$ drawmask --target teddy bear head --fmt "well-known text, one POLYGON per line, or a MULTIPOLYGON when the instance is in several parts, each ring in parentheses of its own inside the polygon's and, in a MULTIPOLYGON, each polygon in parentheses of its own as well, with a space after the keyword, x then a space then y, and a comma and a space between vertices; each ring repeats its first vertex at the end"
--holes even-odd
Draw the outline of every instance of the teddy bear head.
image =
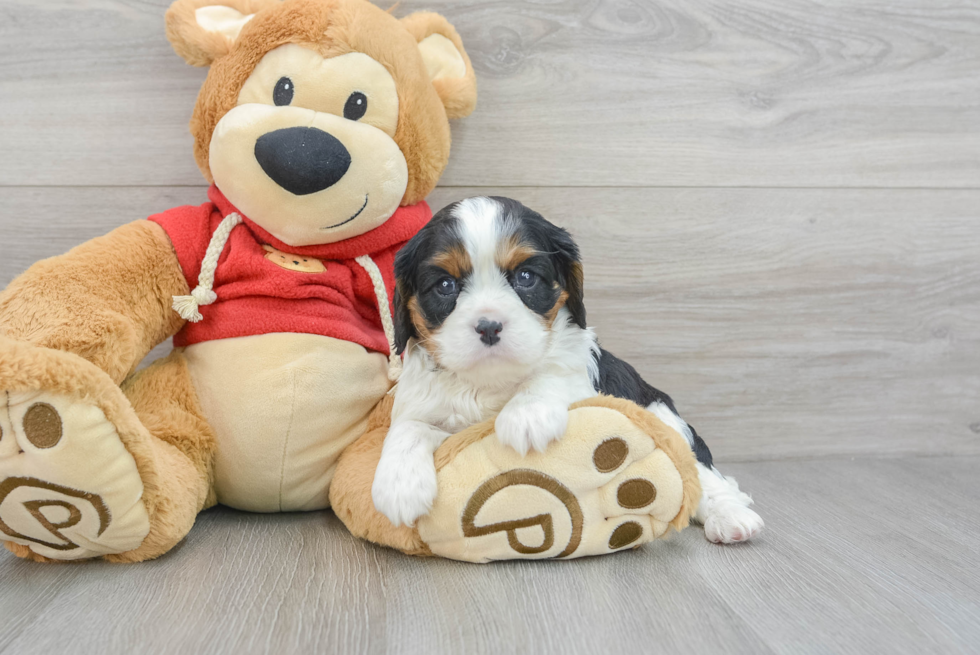
POLYGON ((286 245, 303 246, 332 243, 362 234, 383 224, 399 206, 418 203, 433 189, 448 161, 450 144, 449 119, 469 115, 476 103, 476 82, 471 63, 454 28, 438 13, 415 13, 400 20, 365 0, 176 0, 167 12, 167 35, 176 52, 190 64, 210 67, 190 121, 198 166, 236 208, 286 245))

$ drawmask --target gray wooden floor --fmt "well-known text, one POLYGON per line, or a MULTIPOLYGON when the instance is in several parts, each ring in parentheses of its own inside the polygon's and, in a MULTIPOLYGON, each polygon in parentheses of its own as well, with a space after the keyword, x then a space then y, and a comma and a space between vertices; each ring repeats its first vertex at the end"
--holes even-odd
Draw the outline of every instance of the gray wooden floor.
POLYGON ((159 560, 135 566, 105 564, 41 566, 9 557, 1 559, 0 652, 22 655, 62 652, 377 653, 747 653, 976 653, 980 636, 980 524, 976 478, 980 457, 889 458, 831 459, 732 464, 727 468, 755 491, 769 531, 756 543, 732 547, 715 547, 691 529, 660 544, 612 556, 565 562, 510 562, 487 566, 411 558, 352 538, 331 513, 252 515, 219 508, 205 513, 180 549, 159 560))
MULTIPOLYGON (((649 0, 569 0, 557 2, 406 0, 395 13, 428 7, 446 13, 462 34, 480 78, 478 112, 455 126, 453 158, 431 205, 483 192, 514 196, 574 231, 584 249, 590 318, 605 346, 633 362, 650 381, 673 394, 682 412, 706 436, 721 466, 755 496, 768 529, 757 542, 737 547, 712 547, 693 528, 667 542, 616 556, 566 563, 513 563, 482 566, 409 558, 350 538, 330 512, 267 517, 212 509, 175 553, 145 565, 40 566, 0 553, 0 652, 551 652, 885 653, 980 652, 980 176, 980 0, 649 0)), ((0 286, 30 264, 135 218, 205 198, 186 126, 204 72, 176 59, 162 35, 166 0, 0 0, 0 286)))

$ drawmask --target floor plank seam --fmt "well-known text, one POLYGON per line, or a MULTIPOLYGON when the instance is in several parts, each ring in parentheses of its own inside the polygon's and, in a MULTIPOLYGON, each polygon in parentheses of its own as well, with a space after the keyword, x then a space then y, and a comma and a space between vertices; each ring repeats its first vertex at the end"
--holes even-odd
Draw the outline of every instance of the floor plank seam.
MULTIPOLYGON (((546 185, 507 185, 453 184, 451 185, 439 185, 436 189, 547 189, 551 190, 574 189, 583 189, 612 190, 617 189, 640 190, 680 190, 691 189, 714 190, 741 190, 764 191, 768 190, 791 191, 924 191, 947 192, 971 192, 980 191, 980 186, 956 186, 952 187, 930 186, 792 186, 770 185, 546 185)), ((100 184, 83 185, 79 184, 41 184, 37 185, 23 184, 0 184, 0 189, 123 189, 210 188, 207 184, 100 184)))

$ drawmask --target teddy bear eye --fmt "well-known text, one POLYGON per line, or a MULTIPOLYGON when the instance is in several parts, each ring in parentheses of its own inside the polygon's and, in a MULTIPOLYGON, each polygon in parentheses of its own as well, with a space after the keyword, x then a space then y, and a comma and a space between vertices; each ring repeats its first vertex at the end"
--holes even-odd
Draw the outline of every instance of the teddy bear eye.
POLYGON ((273 93, 273 99, 276 106, 282 106, 289 105, 293 99, 294 91, 294 86, 290 78, 286 77, 281 77, 276 84, 273 93))
POLYGON ((355 91, 348 98, 345 104, 344 111, 344 118, 355 121, 360 119, 366 113, 368 104, 367 97, 363 93, 355 91))

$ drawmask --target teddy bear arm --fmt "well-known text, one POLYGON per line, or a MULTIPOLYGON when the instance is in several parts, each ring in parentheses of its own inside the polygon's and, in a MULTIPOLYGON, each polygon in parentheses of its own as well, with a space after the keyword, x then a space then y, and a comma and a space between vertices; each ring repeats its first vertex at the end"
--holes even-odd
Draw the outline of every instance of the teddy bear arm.
POLYGON ((171 308, 172 296, 188 294, 188 286, 169 238, 160 226, 146 220, 141 220, 120 227, 107 234, 84 243, 65 254, 37 262, 0 293, 0 334, 35 345, 74 353, 96 365, 120 384, 152 348, 177 332, 184 322, 171 308))

